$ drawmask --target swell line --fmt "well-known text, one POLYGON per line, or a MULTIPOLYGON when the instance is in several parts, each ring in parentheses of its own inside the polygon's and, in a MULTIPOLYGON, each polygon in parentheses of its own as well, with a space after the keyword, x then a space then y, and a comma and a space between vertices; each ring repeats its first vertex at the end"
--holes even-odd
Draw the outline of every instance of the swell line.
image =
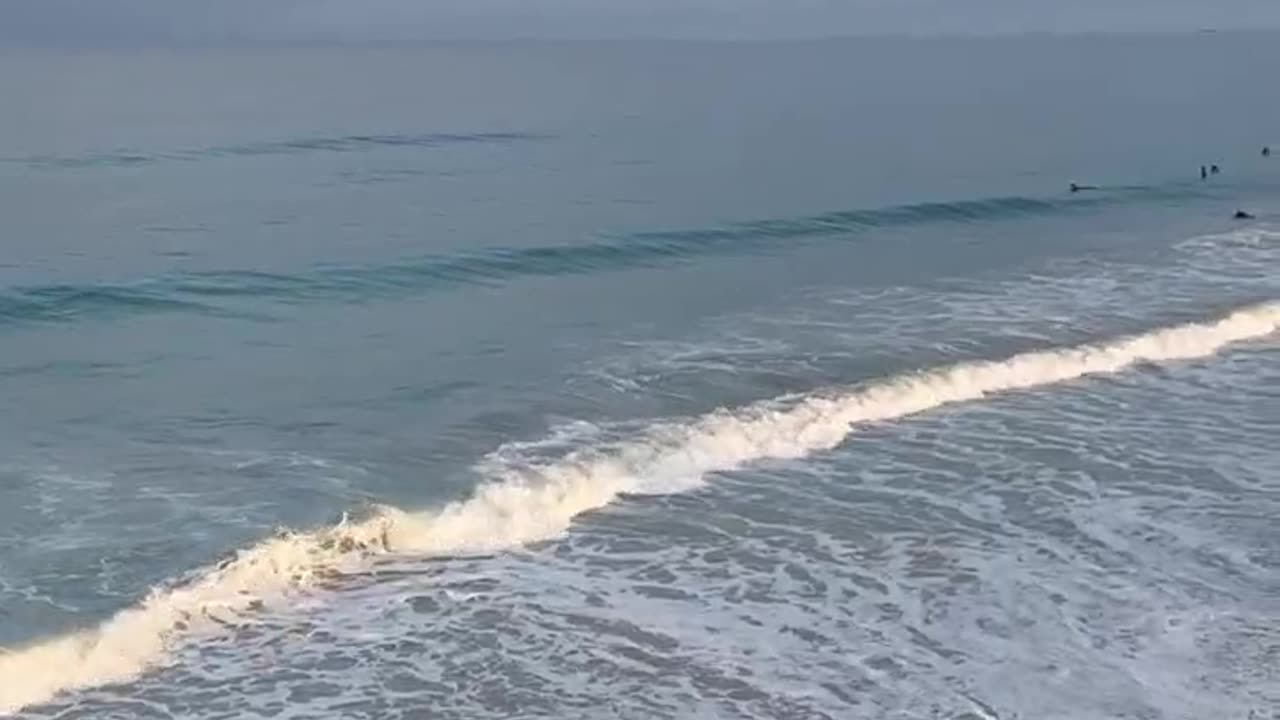
POLYGON ((1118 373, 1140 364, 1206 357, 1233 343, 1265 337, 1280 329, 1280 302, 1273 301, 1236 310, 1217 320, 1173 326, 1108 342, 1023 353, 1001 360, 973 362, 892 377, 879 382, 769 400, 735 410, 720 410, 689 420, 657 423, 629 441, 579 449, 551 462, 523 461, 477 467, 486 479, 471 496, 436 509, 413 512, 387 507, 362 520, 310 532, 288 533, 269 539, 181 582, 155 589, 145 600, 92 628, 0 652, 0 712, 12 712, 53 698, 62 692, 129 680, 166 662, 176 641, 219 631, 324 579, 364 568, 377 556, 391 554, 432 557, 494 551, 555 537, 567 530, 576 515, 608 505, 624 494, 677 492, 697 487, 706 476, 770 458, 799 458, 836 447, 862 424, 893 420, 954 403, 978 400, 994 394, 1045 386, 1094 375, 1118 373))
POLYGON ((316 267, 294 273, 225 270, 166 274, 131 283, 64 284, 16 287, 0 291, 0 324, 70 321, 85 315, 142 314, 165 312, 221 313, 220 304, 239 299, 265 299, 288 303, 319 302, 355 302, 386 297, 396 297, 460 287, 499 285, 523 278, 573 275, 675 265, 711 256, 729 256, 765 252, 823 239, 852 239, 876 230, 944 223, 992 222, 1085 209, 1138 200, 1177 200, 1196 194, 1192 188, 1175 185, 1130 188, 1079 198, 996 197, 952 202, 922 203, 737 223, 712 228, 638 232, 586 243, 519 247, 496 247, 463 254, 411 258, 392 264, 316 267))
POLYGON ((363 152, 385 147, 410 148, 439 147, 462 144, 503 144, 548 139, 548 135, 520 132, 478 132, 472 133, 362 134, 304 137, 275 141, 251 142, 165 151, 121 150, 73 155, 40 155, 0 158, 0 162, 20 165, 30 169, 52 170, 146 166, 171 162, 195 162, 209 159, 303 154, 320 152, 333 153, 363 152))

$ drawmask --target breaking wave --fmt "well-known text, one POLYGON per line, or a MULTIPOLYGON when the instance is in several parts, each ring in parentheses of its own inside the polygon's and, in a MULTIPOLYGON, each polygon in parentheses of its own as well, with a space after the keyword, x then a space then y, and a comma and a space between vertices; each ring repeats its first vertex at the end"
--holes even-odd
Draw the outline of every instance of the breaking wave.
POLYGON ((1090 376, 1120 372, 1140 364, 1208 356, 1232 343, 1265 337, 1280 329, 1280 301, 1244 307, 1216 320, 1169 327, 1108 342, 1023 353, 1001 360, 973 362, 897 376, 873 383, 778 398, 734 410, 722 410, 689 420, 658 423, 626 441, 580 448, 554 460, 494 463, 483 469, 487 479, 468 498, 419 513, 384 507, 365 518, 316 531, 280 534, 182 581, 154 590, 145 600, 92 628, 0 652, 0 713, 47 701, 64 691, 126 681, 165 663, 175 642, 226 629, 296 592, 343 573, 365 569, 372 558, 386 554, 434 557, 494 551, 563 534, 577 514, 606 506, 624 494, 674 492, 699 486, 705 476, 769 458, 799 458, 837 446, 860 424, 892 420, 952 403, 977 400, 995 393, 1034 388, 1090 376))

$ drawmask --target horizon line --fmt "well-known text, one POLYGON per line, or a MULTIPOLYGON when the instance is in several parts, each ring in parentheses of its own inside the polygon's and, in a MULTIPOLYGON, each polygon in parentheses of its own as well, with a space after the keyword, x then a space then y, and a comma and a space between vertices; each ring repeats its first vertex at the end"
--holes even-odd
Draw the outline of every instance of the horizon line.
POLYGON ((1159 29, 1090 29, 1050 30, 1046 29, 920 32, 897 31, 768 37, 675 35, 665 34, 482 36, 446 36, 392 39, 346 39, 339 36, 300 38, 269 38, 240 35, 224 37, 154 39, 142 41, 97 42, 45 40, 28 42, 0 40, 0 50, 118 50, 317 49, 425 49, 432 47, 455 46, 650 44, 715 45, 788 45, 876 41, 983 40, 1045 39, 1058 40, 1094 38, 1116 39, 1131 38, 1185 38, 1206 35, 1266 35, 1280 33, 1280 25, 1264 27, 1218 27, 1159 29))

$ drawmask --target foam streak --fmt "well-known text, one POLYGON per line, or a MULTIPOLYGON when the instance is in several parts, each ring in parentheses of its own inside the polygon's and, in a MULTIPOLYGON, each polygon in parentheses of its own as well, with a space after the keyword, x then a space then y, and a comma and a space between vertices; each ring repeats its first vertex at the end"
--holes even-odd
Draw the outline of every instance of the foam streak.
POLYGON ((388 508, 365 520, 314 532, 281 535, 242 552, 186 583, 155 590, 146 600, 93 628, 0 653, 0 714, 45 701, 64 691, 126 681, 164 663, 174 642, 184 636, 213 631, 328 575, 359 568, 372 556, 391 553, 430 557, 502 549, 564 533, 575 515, 609 504, 623 493, 668 492, 696 486, 707 473, 729 470, 761 459, 801 457, 839 445, 858 424, 896 419, 951 403, 976 400, 995 393, 1039 387, 1089 376, 1120 372, 1138 364, 1205 357, 1232 343, 1264 337, 1280 330, 1280 301, 1242 308, 1219 320, 1167 328, 1106 343, 1026 353, 1000 361, 973 362, 828 392, 771 400, 734 411, 718 411, 693 420, 656 425, 637 439, 609 446, 581 449, 549 464, 508 464, 468 498, 435 510, 413 513, 388 508))

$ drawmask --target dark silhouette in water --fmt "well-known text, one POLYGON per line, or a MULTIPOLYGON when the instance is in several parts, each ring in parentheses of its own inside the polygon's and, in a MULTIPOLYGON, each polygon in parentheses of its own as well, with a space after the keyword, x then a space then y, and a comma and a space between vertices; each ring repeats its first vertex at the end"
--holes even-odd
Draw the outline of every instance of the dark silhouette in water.
POLYGON ((1267 157, 1271 156, 1271 150, 1269 146, 1264 146, 1262 149, 1262 156, 1267 157))
POLYGON ((1070 191, 1073 193, 1088 190, 1094 190, 1098 189, 1098 186, 1092 185, 1081 185, 1074 182, 1070 184, 1070 191))
POLYGON ((1207 179, 1207 175, 1208 177, 1206 166, 1202 165, 1200 167, 1200 177, 1202 180, 1207 179))
POLYGON ((1220 174, 1220 169, 1218 165, 1215 164, 1210 166, 1210 174, 1215 175, 1220 174))
POLYGON ((1243 210, 1237 210, 1233 217, 1236 219, 1254 219, 1255 216, 1243 210))

